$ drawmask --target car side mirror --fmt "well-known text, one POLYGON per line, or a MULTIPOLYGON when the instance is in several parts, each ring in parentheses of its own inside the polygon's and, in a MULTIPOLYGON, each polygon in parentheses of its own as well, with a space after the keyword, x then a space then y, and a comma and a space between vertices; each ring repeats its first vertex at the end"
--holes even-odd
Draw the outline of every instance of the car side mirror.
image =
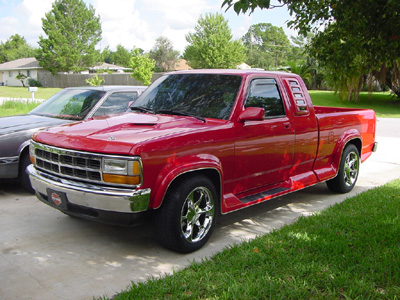
POLYGON ((239 122, 252 121, 261 121, 265 119, 265 110, 264 108, 256 107, 248 107, 243 111, 240 113, 238 120, 239 122))

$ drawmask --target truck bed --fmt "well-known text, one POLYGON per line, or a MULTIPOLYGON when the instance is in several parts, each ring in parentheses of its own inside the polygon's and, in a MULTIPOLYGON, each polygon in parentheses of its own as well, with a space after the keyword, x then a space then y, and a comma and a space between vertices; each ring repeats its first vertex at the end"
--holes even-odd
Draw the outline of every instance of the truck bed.
POLYGON ((319 143, 317 155, 314 167, 315 172, 318 174, 319 180, 324 180, 332 176, 337 171, 326 167, 330 165, 335 165, 335 160, 341 160, 331 153, 341 153, 340 147, 344 147, 345 143, 351 136, 356 136, 361 134, 362 142, 362 149, 360 156, 362 162, 366 160, 372 153, 375 140, 375 131, 376 121, 374 111, 369 109, 340 108, 336 107, 330 107, 314 106, 315 114, 318 122, 319 130, 319 143))

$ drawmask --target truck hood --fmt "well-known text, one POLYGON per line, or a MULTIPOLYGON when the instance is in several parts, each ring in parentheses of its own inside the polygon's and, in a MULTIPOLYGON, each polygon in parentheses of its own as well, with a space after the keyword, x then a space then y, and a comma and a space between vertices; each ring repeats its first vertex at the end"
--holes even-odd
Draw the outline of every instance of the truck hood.
POLYGON ((37 129, 53 126, 59 125, 71 122, 71 121, 60 119, 42 116, 32 115, 27 114, 25 115, 20 115, 5 117, 0 117, 0 136, 13 133, 17 133, 27 131, 31 131, 37 129))
POLYGON ((131 150, 134 146, 147 141, 161 138, 179 133, 197 130, 206 124, 202 121, 192 117, 173 116, 165 115, 156 115, 136 113, 128 113, 111 117, 102 117, 80 122, 57 127, 50 128, 36 133, 33 138, 37 141, 42 143, 64 148, 93 152, 119 154, 126 155, 131 153, 131 150))

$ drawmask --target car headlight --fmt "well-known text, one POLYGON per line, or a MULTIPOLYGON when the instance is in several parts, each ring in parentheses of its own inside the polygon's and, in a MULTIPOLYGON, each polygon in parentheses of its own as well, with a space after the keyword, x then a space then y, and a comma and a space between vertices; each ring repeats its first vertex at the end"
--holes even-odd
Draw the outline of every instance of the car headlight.
POLYGON ((142 178, 141 174, 141 170, 142 170, 140 161, 137 159, 126 159, 108 158, 104 158, 102 164, 103 181, 105 182, 119 184, 137 185, 141 183, 142 178))

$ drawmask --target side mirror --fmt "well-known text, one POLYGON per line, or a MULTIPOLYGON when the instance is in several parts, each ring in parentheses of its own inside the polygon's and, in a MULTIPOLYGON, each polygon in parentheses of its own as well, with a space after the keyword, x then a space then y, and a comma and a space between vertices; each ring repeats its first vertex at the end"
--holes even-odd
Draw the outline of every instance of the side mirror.
POLYGON ((243 111, 240 113, 238 120, 239 122, 252 121, 261 121, 265 119, 265 110, 264 108, 256 107, 248 107, 243 111))

